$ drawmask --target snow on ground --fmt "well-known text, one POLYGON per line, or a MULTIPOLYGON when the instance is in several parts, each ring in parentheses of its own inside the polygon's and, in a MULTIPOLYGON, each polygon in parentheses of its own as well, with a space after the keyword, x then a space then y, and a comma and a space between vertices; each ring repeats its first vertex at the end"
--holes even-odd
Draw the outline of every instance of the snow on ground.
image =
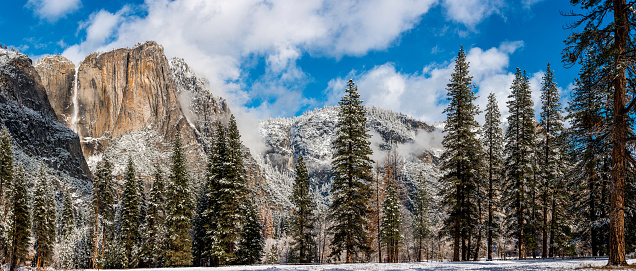
MULTIPOLYGON (((269 265, 247 266, 237 266, 213 268, 194 267, 192 268, 169 268, 147 269, 137 269, 134 271, 142 271, 146 270, 153 271, 216 271, 253 270, 276 271, 288 270, 305 271, 337 271, 362 270, 366 271, 379 270, 410 270, 417 271, 440 270, 493 270, 497 271, 512 270, 585 270, 591 267, 600 267, 606 265, 608 259, 552 259, 548 260, 527 260, 519 261, 515 260, 501 261, 457 262, 434 262, 412 263, 386 264, 371 263, 361 264, 337 264, 315 265, 269 265)), ((629 259, 628 264, 636 264, 636 259, 629 259)), ((629 269, 619 269, 622 270, 636 270, 636 266, 629 269)))

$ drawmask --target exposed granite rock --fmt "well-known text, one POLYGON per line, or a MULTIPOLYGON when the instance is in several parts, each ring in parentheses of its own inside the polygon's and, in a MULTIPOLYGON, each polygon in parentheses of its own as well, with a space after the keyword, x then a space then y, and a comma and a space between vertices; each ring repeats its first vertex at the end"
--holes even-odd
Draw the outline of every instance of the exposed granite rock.
POLYGON ((46 90, 50 102, 56 114, 59 121, 67 126, 70 126, 71 116, 73 108, 72 104, 73 86, 75 74, 75 65, 69 60, 61 56, 45 56, 36 62, 35 68, 40 76, 41 81, 46 90))
POLYGON ((16 148, 27 156, 42 161, 49 167, 54 170, 60 171, 80 180, 88 181, 91 175, 81 150, 79 138, 76 134, 58 121, 39 76, 29 57, 20 53, 0 48, 0 122, 9 128, 13 137, 16 148))
POLYGON ((138 131, 150 126, 155 127, 165 138, 172 138, 175 128, 185 126, 181 122, 186 120, 181 117, 181 112, 174 85, 171 79, 170 68, 161 46, 153 42, 147 42, 128 49, 119 49, 104 53, 94 53, 86 57, 80 66, 78 73, 78 93, 79 117, 76 124, 70 123, 83 139, 84 154, 88 156, 107 145, 107 140, 132 131, 138 131))

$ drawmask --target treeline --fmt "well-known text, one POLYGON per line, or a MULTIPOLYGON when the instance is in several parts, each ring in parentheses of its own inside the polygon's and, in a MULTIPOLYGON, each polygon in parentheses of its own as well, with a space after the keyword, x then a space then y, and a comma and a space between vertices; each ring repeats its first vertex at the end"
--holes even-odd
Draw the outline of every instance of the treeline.
POLYGON ((447 87, 449 104, 446 110, 445 135, 443 142, 442 167, 443 172, 441 195, 447 214, 442 233, 452 239, 453 260, 476 260, 481 257, 482 239, 486 238, 487 259, 492 259, 494 246, 501 252, 502 248, 493 243, 493 238, 502 237, 512 241, 515 251, 506 255, 522 258, 531 257, 582 256, 611 256, 613 242, 621 242, 617 237, 612 241, 610 227, 612 219, 610 207, 617 196, 625 197, 624 226, 622 255, 636 250, 636 198, 631 156, 623 158, 628 170, 626 190, 620 190, 614 186, 612 176, 612 139, 611 122, 612 110, 607 108, 610 87, 603 87, 603 79, 589 71, 594 67, 586 59, 567 107, 562 107, 553 72, 549 64, 541 82, 541 110, 536 121, 528 75, 517 68, 507 104, 509 114, 505 131, 501 129, 501 115, 494 94, 490 94, 485 112, 485 123, 481 127, 473 118, 480 113, 474 102, 476 98, 463 47, 458 54, 453 74, 447 87), (570 121, 570 128, 565 127, 566 118, 570 121))
POLYGON ((264 245, 261 222, 250 190, 247 186, 242 157, 240 136, 233 115, 226 127, 218 123, 214 143, 209 155, 205 182, 199 191, 193 191, 178 131, 175 136, 169 174, 165 175, 157 164, 151 187, 147 192, 136 174, 133 160, 129 158, 124 175, 124 185, 119 200, 112 171, 113 166, 107 158, 98 163, 94 175, 89 216, 79 220, 74 217, 77 212, 69 194, 64 192, 63 206, 56 206, 52 183, 42 163, 32 195, 28 191, 28 182, 21 164, 14 165, 10 134, 5 126, 0 132, 0 203, 2 214, 0 233, 0 261, 11 265, 11 270, 28 262, 37 267, 53 266, 59 268, 121 268, 183 266, 212 266, 236 264, 252 264, 260 261, 264 245))
POLYGON ((500 235, 513 239, 518 258, 585 254, 593 256, 607 255, 611 266, 626 265, 626 252, 633 252, 636 239, 636 196, 634 183, 633 128, 635 99, 632 83, 634 72, 633 64, 635 60, 633 36, 630 32, 636 24, 636 17, 632 11, 635 4, 622 1, 572 1, 572 5, 580 5, 584 12, 564 14, 576 18, 566 28, 574 31, 565 41, 567 46, 563 52, 563 61, 570 66, 579 64, 581 69, 568 105, 562 109, 553 73, 549 64, 541 84, 541 110, 539 119, 535 121, 528 77, 517 68, 507 104, 509 113, 506 132, 500 131, 499 114, 494 96, 489 97, 484 127, 480 127, 473 118, 480 110, 472 103, 476 99, 463 49, 459 51, 454 72, 448 87, 450 104, 445 112, 447 116, 444 143, 445 151, 442 157, 444 205, 448 211, 448 218, 445 223, 446 235, 453 239, 453 260, 478 259, 481 236, 487 236, 488 259, 492 259, 493 236, 500 235), (569 119, 571 128, 565 129, 565 119, 569 119))

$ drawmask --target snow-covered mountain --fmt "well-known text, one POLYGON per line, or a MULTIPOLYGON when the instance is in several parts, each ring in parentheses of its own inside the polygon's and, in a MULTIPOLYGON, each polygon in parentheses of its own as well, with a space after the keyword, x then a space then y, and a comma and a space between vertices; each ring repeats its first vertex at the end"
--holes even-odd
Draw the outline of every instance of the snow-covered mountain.
MULTIPOLYGON (((261 122, 260 131, 268 149, 263 153, 255 155, 264 177, 267 181, 265 189, 272 201, 280 203, 283 209, 288 209, 291 205, 288 199, 291 193, 295 172, 294 164, 299 155, 303 156, 309 172, 312 186, 318 202, 323 205, 328 205, 330 200, 331 176, 331 161, 333 153, 331 143, 335 136, 335 127, 337 120, 338 107, 326 107, 308 112, 300 116, 292 118, 272 118, 261 122)), ((372 158, 382 166, 387 150, 395 149, 401 158, 402 178, 403 184, 411 193, 414 188, 414 182, 421 171, 431 190, 436 191, 437 181, 440 175, 439 166, 439 156, 441 152, 442 133, 439 129, 406 115, 375 107, 367 107, 367 125, 371 135, 371 142, 374 153, 372 158)))

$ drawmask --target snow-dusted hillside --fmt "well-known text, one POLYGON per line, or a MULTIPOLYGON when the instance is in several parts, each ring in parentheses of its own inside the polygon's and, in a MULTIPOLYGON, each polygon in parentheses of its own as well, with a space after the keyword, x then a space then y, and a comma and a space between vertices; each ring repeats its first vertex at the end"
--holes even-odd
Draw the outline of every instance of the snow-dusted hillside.
MULTIPOLYGON (((257 160, 267 181, 267 189, 271 197, 286 207, 290 206, 287 199, 290 195, 295 174, 294 169, 294 163, 299 155, 303 155, 309 172, 313 189, 319 203, 326 205, 330 202, 329 192, 331 184, 331 161, 333 153, 331 143, 335 136, 335 127, 337 120, 338 107, 324 107, 293 118, 278 118, 265 120, 261 123, 260 132, 268 148, 266 152, 258 155, 257 160)), ((415 119, 402 114, 374 107, 367 107, 367 124, 370 131, 373 151, 373 160, 382 165, 387 150, 396 149, 401 157, 402 163, 403 181, 406 188, 412 191, 417 176, 421 171, 433 193, 437 190, 436 184, 440 174, 438 166, 438 158, 441 152, 441 143, 442 135, 439 129, 415 119)))

